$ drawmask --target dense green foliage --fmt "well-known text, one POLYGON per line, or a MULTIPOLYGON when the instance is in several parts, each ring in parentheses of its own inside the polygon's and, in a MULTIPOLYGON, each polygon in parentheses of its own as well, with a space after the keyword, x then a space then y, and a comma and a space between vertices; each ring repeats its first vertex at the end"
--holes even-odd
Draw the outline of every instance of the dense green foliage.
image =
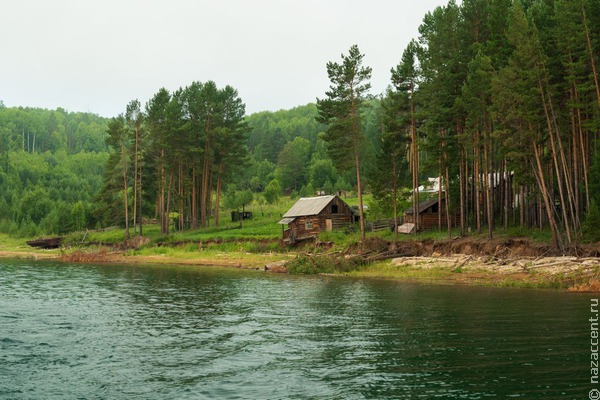
POLYGON ((60 108, 56 110, 49 110, 29 108, 12 108, 0 107, 0 140, 2 155, 7 151, 22 151, 26 153, 43 153, 47 151, 53 153, 63 150, 68 154, 75 154, 83 151, 100 153, 109 151, 105 142, 106 134, 106 119, 90 113, 72 113, 60 108))
POLYGON ((210 217, 214 214, 214 224, 219 225, 219 207, 213 207, 213 203, 220 204, 224 186, 231 181, 236 171, 244 167, 246 155, 245 135, 248 129, 244 121, 245 107, 234 88, 229 86, 219 89, 214 82, 195 82, 172 93, 161 88, 142 110, 140 101, 134 100, 127 105, 125 114, 114 118, 109 123, 107 141, 114 150, 108 162, 103 188, 99 198, 103 217, 124 224, 127 238, 131 221, 135 233, 143 234, 143 217, 150 215, 159 219, 162 233, 168 233, 172 217, 177 217, 177 229, 208 227, 210 217))
POLYGON ((371 68, 363 65, 364 54, 360 53, 358 46, 352 45, 347 55, 342 54, 342 63, 332 62, 327 63, 327 73, 331 84, 325 98, 317 100, 317 107, 319 111, 319 121, 327 125, 327 129, 323 139, 327 142, 328 152, 337 167, 341 170, 348 170, 352 166, 356 175, 357 192, 359 201, 359 208, 361 239, 365 239, 365 221, 362 195, 363 193, 361 175, 360 149, 364 139, 363 126, 361 119, 361 111, 363 103, 371 87, 369 82, 372 72, 371 68))
MULTIPOLYGON (((385 150, 380 153, 378 189, 374 192, 381 200, 387 196, 383 182, 388 182, 388 198, 396 175, 386 177, 396 161, 392 155, 401 153, 409 147, 411 167, 423 171, 412 187, 416 188, 426 175, 439 177, 443 189, 448 193, 445 213, 460 215, 461 235, 469 228, 479 231, 487 224, 489 237, 493 235, 496 226, 549 227, 555 246, 567 246, 580 237, 586 213, 594 214, 591 199, 595 194, 592 166, 597 158, 597 143, 600 124, 600 90, 597 72, 600 50, 599 24, 600 8, 597 1, 537 0, 464 0, 460 6, 453 1, 428 13, 419 29, 419 40, 409 44, 398 67, 392 70, 392 87, 383 101, 385 150)), ((447 218, 439 224, 446 225, 450 235, 451 219, 447 218)))
POLYGON ((96 225, 97 221, 92 214, 94 207, 93 198, 102 185, 102 175, 108 155, 106 141, 106 120, 95 115, 82 113, 69 113, 61 109, 53 111, 23 108, 0 108, 0 232, 30 237, 45 234, 61 233, 96 225))
MULTIPOLYGON (((275 112, 261 112, 250 115, 246 118, 250 130, 247 141, 250 158, 250 167, 239 175, 236 184, 250 189, 257 193, 265 191, 268 184, 275 179, 280 187, 279 196, 284 192, 306 193, 311 196, 316 192, 332 193, 338 190, 350 190, 356 183, 356 175, 353 170, 347 170, 336 168, 330 156, 325 138, 326 125, 317 122, 318 112, 316 105, 311 103, 288 110, 282 110, 275 112)), ((379 146, 378 137, 374 137, 361 147, 361 159, 371 161, 375 153, 374 146, 379 146)), ((374 128, 368 131, 380 135, 373 120, 379 116, 370 109, 364 109, 367 129, 374 128)), ((273 199, 273 185, 268 195, 273 199)), ((374 108, 378 102, 372 102, 374 108)))
MULTIPOLYGON (((600 47, 600 3, 596 0, 463 0, 460 5, 453 1, 426 14, 417 35, 398 56, 399 64, 390 71, 390 88, 378 98, 367 98, 370 68, 361 66, 363 56, 354 45, 339 63, 329 62, 324 70, 331 82, 330 90, 315 104, 245 116, 244 104, 232 87, 218 88, 214 82, 197 82, 173 92, 161 89, 145 104, 135 100, 124 107, 124 114, 107 121, 91 114, 4 107, 0 101, 0 231, 31 235, 118 224, 141 233, 142 221, 157 219, 164 235, 170 227, 198 229, 218 225, 221 206, 239 207, 235 198, 252 192, 255 204, 278 204, 284 194, 307 196, 344 190, 372 192, 371 217, 391 217, 424 197, 416 189, 431 177, 438 178, 446 195, 445 215, 459 214, 460 233, 486 231, 491 238, 499 228, 507 232, 547 227, 556 246, 567 246, 580 239, 596 240, 592 232, 597 220, 599 170, 600 90, 598 75, 600 47)), ((450 235, 453 228, 448 217, 438 222, 450 235)))
POLYGON ((337 273, 345 273, 362 269, 364 268, 365 264, 364 260, 359 257, 351 258, 337 257, 329 255, 320 255, 312 257, 305 255, 298 255, 297 257, 285 264, 290 274, 314 274, 337 273))

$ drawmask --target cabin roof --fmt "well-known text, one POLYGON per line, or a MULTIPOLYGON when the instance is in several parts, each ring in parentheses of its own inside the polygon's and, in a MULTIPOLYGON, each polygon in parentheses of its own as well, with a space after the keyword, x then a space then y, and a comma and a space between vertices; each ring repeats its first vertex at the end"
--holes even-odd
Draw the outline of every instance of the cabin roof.
POLYGON ((279 224, 286 225, 294 221, 296 219, 294 218, 284 218, 279 221, 279 224))
POLYGON ((304 216, 318 215, 336 196, 332 195, 322 196, 306 198, 300 198, 283 216, 284 219, 297 217, 304 216))
MULTIPOLYGON (((428 208, 438 203, 438 199, 430 199, 419 203, 418 210, 419 214, 426 210, 428 208)), ((409 207, 405 212, 407 214, 413 214, 413 207, 409 207)))

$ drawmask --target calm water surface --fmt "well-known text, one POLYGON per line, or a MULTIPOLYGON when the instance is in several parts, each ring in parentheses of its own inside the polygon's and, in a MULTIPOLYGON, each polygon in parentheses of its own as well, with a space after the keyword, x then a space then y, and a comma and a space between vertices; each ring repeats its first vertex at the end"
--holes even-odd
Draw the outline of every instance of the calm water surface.
POLYGON ((295 277, 219 268, 108 266, 73 265, 0 261, 0 398, 207 399, 453 399, 514 398, 586 399, 590 390, 590 296, 552 292, 416 285, 395 282, 324 277, 295 277))

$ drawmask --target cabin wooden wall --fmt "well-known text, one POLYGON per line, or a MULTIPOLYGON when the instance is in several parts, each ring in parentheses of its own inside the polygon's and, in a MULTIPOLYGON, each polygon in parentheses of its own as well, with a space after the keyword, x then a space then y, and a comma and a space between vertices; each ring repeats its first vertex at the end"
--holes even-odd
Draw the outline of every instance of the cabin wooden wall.
POLYGON ((335 230, 343 229, 353 223, 354 218, 351 208, 344 202, 340 199, 336 197, 318 215, 297 217, 294 221, 288 224, 288 228, 284 232, 283 239, 289 239, 292 232, 294 232, 295 239, 317 235, 327 230, 326 222, 329 218, 332 222, 332 229, 335 230), (312 222, 312 228, 307 229, 306 224, 308 221, 312 222), (333 206, 337 206, 337 213, 333 213, 333 206))
MULTIPOLYGON (((439 213, 421 213, 419 216, 419 229, 424 230, 438 229, 439 225, 439 213)), ((460 214, 451 215, 451 226, 454 227, 458 226, 460 223, 460 214)), ((403 219, 404 223, 416 223, 412 214, 404 214, 403 219)), ((447 227, 446 214, 442 212, 442 228, 447 227)))

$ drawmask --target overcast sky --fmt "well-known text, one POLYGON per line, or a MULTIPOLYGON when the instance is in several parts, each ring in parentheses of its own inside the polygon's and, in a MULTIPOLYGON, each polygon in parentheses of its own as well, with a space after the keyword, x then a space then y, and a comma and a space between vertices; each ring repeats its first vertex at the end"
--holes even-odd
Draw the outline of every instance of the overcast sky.
POLYGON ((425 14, 448 0, 372 0, 368 2, 354 0, 142 0, 3 0, 0 15, 0 98, 6 106, 22 106, 50 108, 62 107, 70 111, 87 111, 108 117, 122 113, 130 100, 139 99, 144 105, 162 86, 171 91, 195 81, 214 80, 220 88, 228 84, 238 90, 249 114, 257 111, 287 109, 322 98, 329 85, 325 66, 328 61, 337 61, 355 43, 364 55, 364 64, 373 68, 372 94, 382 94, 389 82, 391 68, 397 64, 407 43, 418 35, 418 28, 425 14))

